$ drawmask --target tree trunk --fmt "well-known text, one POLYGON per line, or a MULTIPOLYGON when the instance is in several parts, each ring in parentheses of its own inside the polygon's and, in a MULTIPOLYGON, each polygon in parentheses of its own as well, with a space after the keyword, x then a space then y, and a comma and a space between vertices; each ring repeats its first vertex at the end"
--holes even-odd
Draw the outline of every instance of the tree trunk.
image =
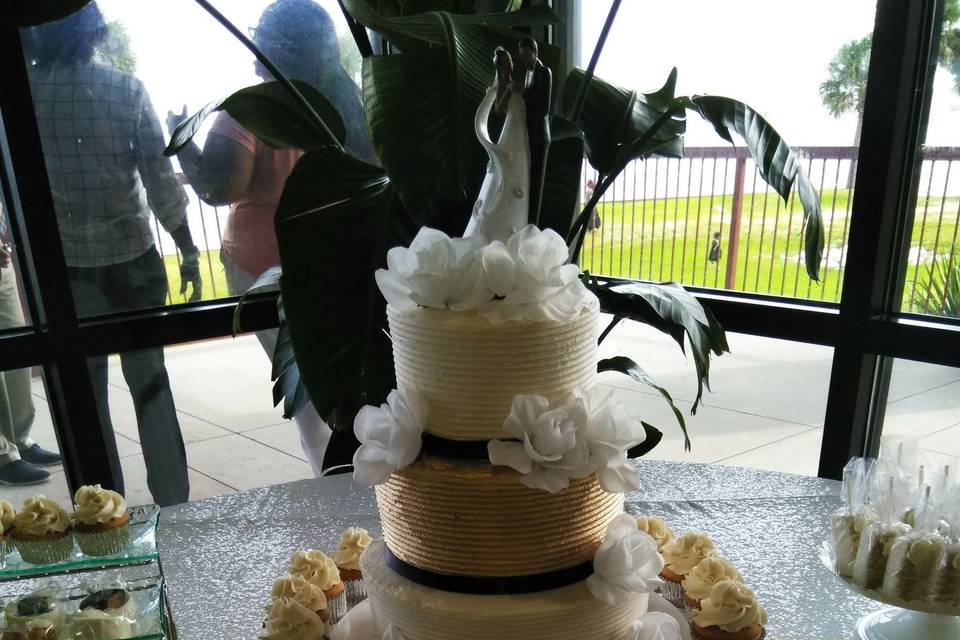
POLYGON ((858 116, 853 145, 855 149, 853 159, 852 157, 847 180, 847 189, 852 190, 854 186, 859 153, 859 147, 861 139, 863 119, 863 111, 861 106, 857 111, 858 116))

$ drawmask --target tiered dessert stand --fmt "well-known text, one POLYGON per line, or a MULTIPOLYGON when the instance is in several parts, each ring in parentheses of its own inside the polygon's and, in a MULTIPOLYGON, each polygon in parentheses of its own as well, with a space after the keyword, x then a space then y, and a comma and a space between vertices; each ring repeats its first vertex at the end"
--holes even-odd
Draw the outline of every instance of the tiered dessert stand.
POLYGON ((0 560, 0 602, 5 603, 34 591, 37 579, 58 579, 64 586, 83 583, 85 578, 96 580, 96 573, 111 572, 109 577, 123 580, 128 590, 145 592, 145 598, 159 603, 155 619, 139 620, 136 629, 137 635, 125 640, 177 640, 177 635, 167 599, 163 570, 158 551, 156 531, 160 508, 154 505, 129 508, 130 541, 121 553, 99 557, 85 556, 76 546, 70 557, 59 563, 37 565, 24 562, 16 550, 0 560))

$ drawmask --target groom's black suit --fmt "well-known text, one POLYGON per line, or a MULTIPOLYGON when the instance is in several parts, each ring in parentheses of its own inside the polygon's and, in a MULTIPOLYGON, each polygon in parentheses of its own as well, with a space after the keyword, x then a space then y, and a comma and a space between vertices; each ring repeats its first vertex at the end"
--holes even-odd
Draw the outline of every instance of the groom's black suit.
POLYGON ((550 110, 552 95, 552 71, 538 60, 531 74, 525 74, 524 98, 526 114, 526 121, 530 150, 530 173, 529 222, 536 224, 539 215, 548 149, 550 142, 550 110))

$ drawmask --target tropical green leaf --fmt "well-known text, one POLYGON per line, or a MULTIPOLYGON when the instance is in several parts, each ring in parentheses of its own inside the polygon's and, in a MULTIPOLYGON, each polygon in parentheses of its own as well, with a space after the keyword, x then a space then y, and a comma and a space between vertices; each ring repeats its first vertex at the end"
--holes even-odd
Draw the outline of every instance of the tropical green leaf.
POLYGON ((273 400, 275 407, 283 401, 283 417, 290 420, 304 407, 309 403, 310 399, 309 393, 304 385, 294 353, 293 343, 281 296, 278 300, 279 323, 277 333, 277 340, 272 358, 272 367, 271 378, 274 382, 273 393, 273 400))
POLYGON ((658 385, 648 373, 638 364, 630 358, 623 356, 616 356, 611 358, 601 360, 598 364, 598 373, 613 371, 626 375, 638 382, 654 389, 660 393, 667 402, 675 416, 679 424, 684 437, 684 448, 689 452, 691 445, 682 411, 676 406, 670 393, 664 388, 658 385))
MULTIPOLYGON (((677 72, 673 69, 663 87, 654 93, 644 94, 620 88, 594 77, 590 84, 583 109, 578 123, 584 132, 588 157, 592 165, 602 174, 608 174, 615 169, 619 153, 623 147, 639 139, 663 114, 673 103, 677 72)), ((654 138, 655 143, 644 149, 643 155, 655 154, 670 157, 681 157, 683 152, 682 137, 685 131, 686 122, 682 112, 669 119, 668 123, 659 130, 654 138)), ((572 107, 585 75, 583 69, 574 69, 568 76, 563 91, 561 112, 567 115, 572 107)))
POLYGON ((29 27, 51 22, 62 19, 78 11, 88 4, 91 0, 4 0, 0 10, 0 22, 18 27, 29 27))
POLYGON ((538 225, 541 229, 553 228, 562 238, 567 236, 578 213, 584 152, 584 140, 582 132, 568 120, 555 116, 551 120, 551 141, 548 154, 540 214, 538 225))
POLYGON ((268 269, 261 274, 250 288, 241 295, 234 310, 232 328, 233 335, 235 336, 242 332, 242 311, 249 296, 263 293, 280 292, 280 278, 282 274, 282 269, 279 265, 268 269))
POLYGON ((430 44, 428 48, 409 48, 397 55, 371 57, 364 60, 363 77, 365 110, 374 147, 407 210, 420 222, 459 235, 465 226, 480 188, 488 159, 473 130, 476 111, 494 77, 492 54, 497 45, 514 49, 522 33, 501 27, 527 24, 535 14, 540 21, 553 14, 548 9, 526 10, 504 15, 476 16, 437 13, 399 18, 388 18, 373 12, 366 0, 349 0, 346 4, 356 19, 367 26, 388 32, 395 31, 430 44))
POLYGON ((795 182, 804 213, 805 226, 804 245, 806 270, 811 279, 818 280, 825 239, 821 211, 820 199, 802 166, 800 157, 764 118, 749 106, 734 99, 716 96, 695 96, 690 98, 688 106, 713 125, 717 133, 727 141, 733 143, 732 131, 742 137, 761 175, 786 202, 795 182))
POLYGON ((681 349, 685 350, 685 338, 689 341, 698 377, 698 390, 691 412, 695 414, 701 400, 704 386, 709 389, 709 373, 711 353, 718 356, 729 351, 725 333, 711 312, 680 286, 674 283, 635 283, 611 285, 588 280, 587 287, 598 296, 602 312, 648 324, 673 337, 681 349))
POLYGON ((390 341, 386 333, 385 303, 374 282, 375 269, 385 264, 387 248, 408 243, 416 229, 409 222, 384 171, 361 161, 334 147, 324 147, 307 152, 298 162, 281 196, 275 224, 283 269, 281 291, 297 366, 317 411, 336 430, 351 430, 356 413, 364 404, 381 404, 395 384, 390 341))
MULTIPOLYGON (((263 83, 242 89, 218 103, 210 103, 179 125, 171 135, 171 140, 164 153, 169 156, 174 155, 184 147, 196 133, 210 114, 216 111, 225 111, 265 143, 276 148, 313 149, 334 143, 281 83, 273 81, 263 83)), ((317 90, 308 83, 294 80, 293 83, 323 120, 341 144, 345 138, 345 128, 343 120, 333 105, 317 90)))
POLYGON ((627 452, 627 457, 631 459, 642 457, 654 449, 662 440, 663 434, 660 430, 641 420, 641 423, 645 431, 646 435, 644 442, 631 448, 627 452))

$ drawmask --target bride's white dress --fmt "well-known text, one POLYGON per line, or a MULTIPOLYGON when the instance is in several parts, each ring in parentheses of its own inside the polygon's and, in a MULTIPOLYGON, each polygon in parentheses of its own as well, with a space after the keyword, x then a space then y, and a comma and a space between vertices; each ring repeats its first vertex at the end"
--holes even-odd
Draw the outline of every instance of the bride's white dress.
POLYGON ((513 95, 509 100, 504 124, 498 141, 494 142, 490 139, 488 124, 490 113, 496 101, 497 89, 495 85, 489 88, 478 109, 475 119, 475 133, 488 154, 490 162, 469 222, 462 237, 481 235, 488 241, 500 240, 506 242, 513 233, 527 225, 529 212, 529 176, 530 158, 528 136, 525 119, 525 105, 521 96, 513 95))

